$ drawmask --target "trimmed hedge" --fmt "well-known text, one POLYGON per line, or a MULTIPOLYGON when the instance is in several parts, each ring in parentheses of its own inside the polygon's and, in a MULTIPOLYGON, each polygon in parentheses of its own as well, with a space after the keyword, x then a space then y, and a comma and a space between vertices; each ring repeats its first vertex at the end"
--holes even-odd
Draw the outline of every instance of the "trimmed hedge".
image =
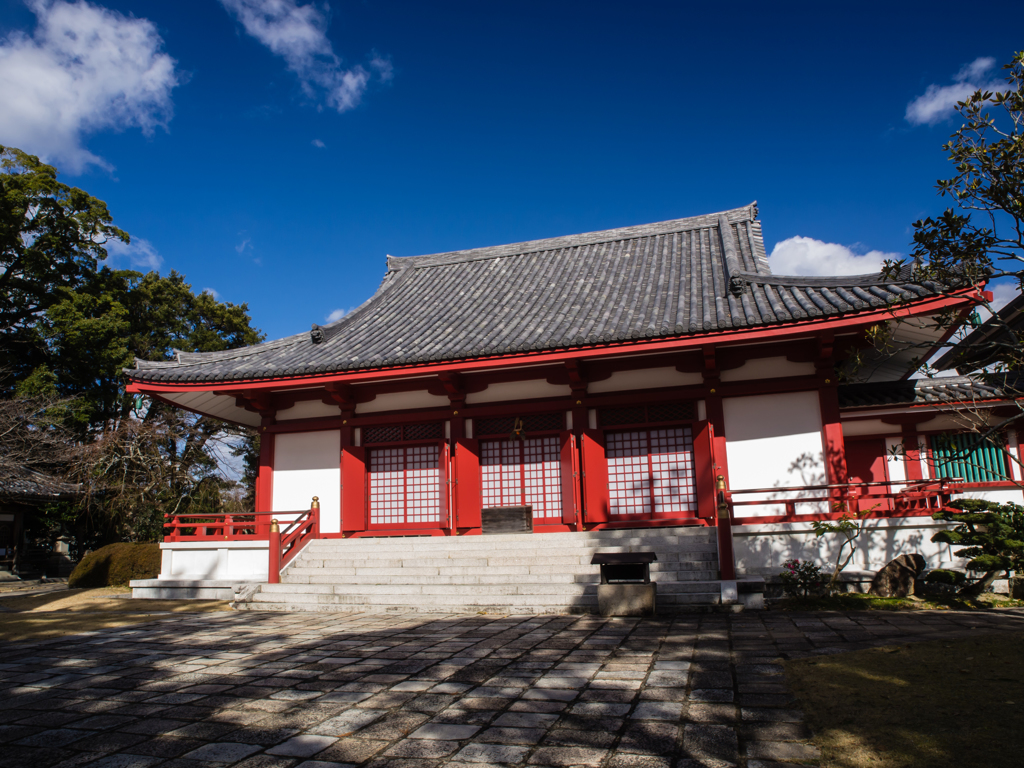
POLYGON ((103 547, 85 556, 78 564, 68 579, 68 588, 95 588, 109 586, 127 586, 130 580, 156 578, 159 574, 161 566, 161 553, 158 543, 115 543, 103 547))

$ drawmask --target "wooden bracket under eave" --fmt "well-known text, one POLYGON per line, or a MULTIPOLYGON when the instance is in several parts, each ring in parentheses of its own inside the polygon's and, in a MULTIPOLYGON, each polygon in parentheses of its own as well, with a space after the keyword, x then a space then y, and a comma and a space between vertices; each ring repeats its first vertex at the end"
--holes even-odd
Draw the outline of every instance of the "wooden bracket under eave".
POLYGON ((585 365, 582 361, 572 360, 567 360, 564 363, 569 379, 570 388, 574 397, 581 397, 587 394, 587 389, 589 382, 585 365))
POLYGON ((272 401, 272 397, 269 392, 249 391, 241 392, 214 392, 214 394, 234 398, 236 406, 257 414, 263 419, 273 421, 276 415, 276 409, 272 401))
POLYGON ((465 383, 462 376, 457 372, 441 372, 437 376, 452 407, 457 408, 463 407, 465 403, 466 393, 465 383))

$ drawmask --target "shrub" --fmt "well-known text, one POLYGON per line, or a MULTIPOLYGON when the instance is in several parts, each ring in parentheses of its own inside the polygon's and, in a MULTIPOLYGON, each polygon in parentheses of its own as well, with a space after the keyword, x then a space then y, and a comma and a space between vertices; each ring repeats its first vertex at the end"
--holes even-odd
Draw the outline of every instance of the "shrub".
POLYGON ((785 593, 792 597, 809 597, 819 592, 825 583, 825 577, 821 572, 819 567, 810 561, 801 561, 797 559, 791 559, 783 563, 783 570, 780 575, 785 593))
POLYGON ((929 572, 925 578, 925 582, 958 586, 962 584, 966 581, 966 574, 962 572, 942 569, 936 569, 929 572))
POLYGON ((154 578, 160 573, 161 559, 159 545, 154 543, 117 543, 105 546, 85 556, 76 567, 67 581, 70 588, 95 588, 107 586, 127 586, 130 580, 154 578))

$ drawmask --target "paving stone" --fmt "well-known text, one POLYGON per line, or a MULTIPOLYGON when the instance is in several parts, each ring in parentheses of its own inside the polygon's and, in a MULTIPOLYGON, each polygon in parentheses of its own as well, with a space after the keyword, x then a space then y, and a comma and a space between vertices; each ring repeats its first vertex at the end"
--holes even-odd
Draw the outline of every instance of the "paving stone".
POLYGON ((338 740, 336 737, 307 734, 300 734, 266 750, 267 754, 305 758, 318 754, 338 740))
POLYGON ((459 741, 454 741, 409 738, 399 742, 385 752, 385 756, 404 758, 415 758, 436 759, 448 756, 459 748, 459 741))
POLYGON ((204 744, 203 740, 193 739, 186 739, 161 736, 135 744, 127 751, 132 754, 168 758, 177 757, 196 749, 204 744))
POLYGON ((577 690, 561 689, 549 689, 529 689, 523 694, 522 698, 532 700, 571 701, 576 698, 579 694, 577 690))
POLYGON ((680 719, 685 708, 683 704, 678 702, 640 702, 629 716, 631 719, 642 720, 660 720, 677 721, 680 719))
POLYGON ((147 768, 162 762, 164 758, 149 756, 144 756, 129 754, 118 754, 100 758, 94 762, 87 764, 93 768, 147 768))
POLYGON ((428 723, 410 734, 410 738, 417 739, 460 740, 470 738, 480 730, 480 726, 434 723, 428 723))
POLYGON ((746 752, 749 757, 753 758, 792 762, 797 761, 803 762, 820 759, 820 749, 810 744, 791 742, 757 741, 746 744, 746 752))
POLYGON ((359 734, 361 738, 370 739, 379 739, 390 741, 404 737, 428 720, 429 716, 424 713, 397 711, 389 714, 372 724, 360 730, 359 734))
POLYGON ((660 756, 642 755, 623 753, 615 753, 606 764, 606 768, 673 768, 673 759, 668 757, 660 756))
POLYGON ((313 734, 343 737, 353 733, 375 721, 386 714, 386 710, 362 709, 355 708, 348 710, 337 716, 321 722, 309 731, 313 734))
POLYGON ((627 727, 621 739, 617 748, 620 752, 659 755, 673 754, 678 750, 679 742, 679 725, 670 723, 647 721, 631 722, 627 727))
POLYGON ((714 761, 735 762, 739 755, 738 737, 734 728, 726 725, 688 724, 683 727, 683 747, 686 754, 692 758, 704 761, 714 761))
POLYGON ((317 759, 323 761, 330 761, 359 764, 369 759, 378 753, 388 745, 388 741, 357 738, 348 737, 340 740, 317 755, 317 759))
POLYGON ((503 714, 493 721, 493 726, 500 727, 535 728, 548 728, 560 717, 556 714, 508 712, 503 714))
POLYGON ((522 762, 529 750, 525 747, 495 744, 480 744, 474 743, 466 746, 454 756, 455 760, 471 763, 499 764, 504 763, 513 764, 522 762))
POLYGON ((607 750, 578 747, 541 747, 534 751, 527 762, 532 765, 559 766, 599 766, 608 754, 607 750))
POLYGON ((599 748, 606 748, 612 746, 619 736, 614 732, 596 730, 582 730, 567 728, 560 728, 549 731, 542 742, 546 745, 560 745, 581 746, 599 748))
POLYGON ((213 742, 205 745, 184 755, 185 758, 212 762, 234 763, 262 749, 256 745, 228 742, 213 742))
POLYGON ((488 728, 474 738, 478 742, 518 745, 533 745, 539 743, 546 733, 543 729, 509 728, 488 728))
MULTIPOLYGON (((351 763, 342 763, 314 760, 308 760, 298 764, 298 765, 293 768, 355 768, 355 764, 351 763)), ((243 764, 240 764, 234 768, 243 768, 243 764)))

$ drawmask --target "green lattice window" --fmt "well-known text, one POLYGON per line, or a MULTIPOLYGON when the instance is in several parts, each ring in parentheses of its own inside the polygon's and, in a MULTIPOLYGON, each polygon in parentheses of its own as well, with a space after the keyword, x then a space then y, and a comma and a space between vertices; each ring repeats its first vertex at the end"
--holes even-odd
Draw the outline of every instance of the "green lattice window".
POLYGON ((997 442, 1000 438, 997 435, 984 440, 980 435, 971 433, 965 434, 950 433, 931 437, 932 455, 936 476, 940 478, 961 478, 968 482, 981 482, 1004 481, 1007 477, 1006 463, 1003 451, 997 442))

